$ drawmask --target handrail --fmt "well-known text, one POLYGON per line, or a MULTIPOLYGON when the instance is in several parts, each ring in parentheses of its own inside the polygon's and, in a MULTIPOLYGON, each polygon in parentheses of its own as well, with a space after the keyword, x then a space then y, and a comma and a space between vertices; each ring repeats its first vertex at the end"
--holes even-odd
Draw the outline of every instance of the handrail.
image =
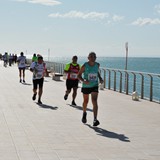
MULTIPOLYGON (((154 90, 158 89, 153 84, 155 76, 156 78, 160 78, 160 74, 151 73, 143 72, 132 71, 128 70, 124 70, 109 68, 102 68, 104 72, 105 71, 108 72, 108 90, 109 89, 116 91, 118 91, 118 87, 116 87, 116 86, 119 80, 119 92, 121 93, 125 93, 126 95, 131 94, 132 94, 132 92, 136 91, 140 94, 140 98, 143 99, 149 99, 150 101, 159 102, 160 104, 160 96, 158 96, 156 100, 154 97, 154 90), (137 85, 138 81, 140 83, 140 87, 138 89, 137 85), (116 76, 119 71, 120 75, 119 77, 116 76), (145 90, 148 90, 148 96, 145 92, 145 90), (122 83, 124 84, 124 88, 123 90, 122 83), (148 79, 148 81, 146 80, 148 82, 145 82, 145 79, 148 79), (132 79, 130 75, 134 75, 132 77, 132 79), (137 78, 139 74, 140 78, 137 78), (120 79, 117 81, 118 77, 120 79), (112 72, 113 70, 113 74, 112 76, 112 72), (123 74, 124 72, 124 76, 123 74), (113 75, 113 79, 112 77, 113 75), (114 85, 111 85, 112 84, 114 85)), ((160 95, 160 90, 157 92, 159 92, 158 95, 160 95)), ((160 81, 157 81, 157 83, 160 83, 160 81)), ((106 89, 107 87, 107 86, 105 87, 106 89)))

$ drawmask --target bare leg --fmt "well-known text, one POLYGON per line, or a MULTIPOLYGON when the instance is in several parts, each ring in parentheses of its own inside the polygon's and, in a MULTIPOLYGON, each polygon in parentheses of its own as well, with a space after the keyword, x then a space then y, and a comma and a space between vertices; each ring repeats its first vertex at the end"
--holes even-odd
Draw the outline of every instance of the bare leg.
POLYGON ((21 69, 19 69, 19 73, 20 83, 21 81, 21 69))
POLYGON ((67 89, 64 96, 64 99, 67 100, 68 96, 71 91, 72 90, 67 89))
POLYGON ((93 108, 93 113, 94 117, 93 126, 97 126, 101 123, 97 120, 98 109, 98 105, 97 101, 98 97, 98 92, 93 92, 91 93, 93 108))
POLYGON ((97 119, 98 109, 98 105, 97 101, 98 97, 98 92, 92 92, 91 95, 92 100, 93 108, 94 119, 97 119))
POLYGON ((67 89, 69 90, 66 90, 66 95, 69 95, 71 91, 72 90, 67 89))
POLYGON ((73 90, 72 99, 74 102, 77 95, 77 87, 74 87, 73 90))
POLYGON ((33 93, 36 94, 37 94, 37 89, 33 89, 33 93))
POLYGON ((43 94, 43 89, 41 88, 39 88, 38 96, 39 96, 38 100, 41 100, 42 92, 43 94))
POLYGON ((23 69, 23 82, 25 79, 25 69, 23 69))
POLYGON ((89 94, 83 94, 83 112, 86 112, 87 106, 89 99, 89 94))
POLYGON ((87 122, 87 117, 86 119, 87 115, 87 111, 86 113, 87 106, 89 99, 89 94, 83 94, 83 101, 84 99, 83 104, 83 111, 82 122, 85 123, 87 122))

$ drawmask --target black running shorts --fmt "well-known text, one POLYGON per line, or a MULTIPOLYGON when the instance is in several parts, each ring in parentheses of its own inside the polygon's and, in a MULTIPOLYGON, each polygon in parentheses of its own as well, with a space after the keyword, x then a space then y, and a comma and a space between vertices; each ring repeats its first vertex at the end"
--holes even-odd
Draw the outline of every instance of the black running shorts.
POLYGON ((71 88, 78 88, 78 84, 79 80, 78 79, 74 80, 67 79, 66 82, 66 84, 67 90, 71 90, 71 88))
POLYGON ((37 79, 33 80, 33 89, 37 89, 37 88, 39 84, 39 88, 43 88, 43 86, 44 78, 40 78, 42 79, 37 79))
POLYGON ((84 94, 89 94, 93 92, 99 92, 98 89, 98 85, 97 87, 87 88, 83 88, 82 86, 81 92, 84 94))

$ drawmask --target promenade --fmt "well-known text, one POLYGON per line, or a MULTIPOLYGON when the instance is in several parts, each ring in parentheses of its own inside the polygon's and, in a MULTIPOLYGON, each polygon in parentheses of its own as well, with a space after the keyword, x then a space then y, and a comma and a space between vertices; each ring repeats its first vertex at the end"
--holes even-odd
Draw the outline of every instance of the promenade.
POLYGON ((61 81, 55 81, 50 77, 45 77, 44 88, 44 92, 42 96, 43 105, 38 105, 36 101, 32 101, 32 73, 28 70, 26 70, 26 84, 19 83, 19 79, 17 66, 15 65, 11 67, 4 68, 0 60, 0 145, 0 160, 160 160, 160 104, 145 100, 135 101, 129 96, 105 89, 99 91, 99 97, 98 101, 99 105, 99 109, 98 118, 101 124, 97 127, 92 127, 93 119, 92 104, 89 102, 87 114, 87 124, 83 124, 81 121, 82 113, 82 96, 80 89, 79 87, 76 101, 77 106, 71 106, 71 94, 66 102, 63 98, 65 90, 65 82, 62 78, 61 81))

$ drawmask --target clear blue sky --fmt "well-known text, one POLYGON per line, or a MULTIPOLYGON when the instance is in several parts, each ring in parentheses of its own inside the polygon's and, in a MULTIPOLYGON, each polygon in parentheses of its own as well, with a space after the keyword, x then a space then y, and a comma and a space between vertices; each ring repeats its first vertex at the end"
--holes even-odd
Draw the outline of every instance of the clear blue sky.
POLYGON ((76 55, 87 56, 90 51, 95 51, 98 56, 116 56, 121 57, 125 56, 125 43, 128 42, 129 50, 129 57, 160 57, 160 0, 0 0, 0 53, 4 53, 6 51, 10 53, 16 53, 18 54, 22 51, 27 54, 39 53, 43 55, 48 55, 48 49, 50 49, 50 56, 61 56, 59 57, 76 55))

